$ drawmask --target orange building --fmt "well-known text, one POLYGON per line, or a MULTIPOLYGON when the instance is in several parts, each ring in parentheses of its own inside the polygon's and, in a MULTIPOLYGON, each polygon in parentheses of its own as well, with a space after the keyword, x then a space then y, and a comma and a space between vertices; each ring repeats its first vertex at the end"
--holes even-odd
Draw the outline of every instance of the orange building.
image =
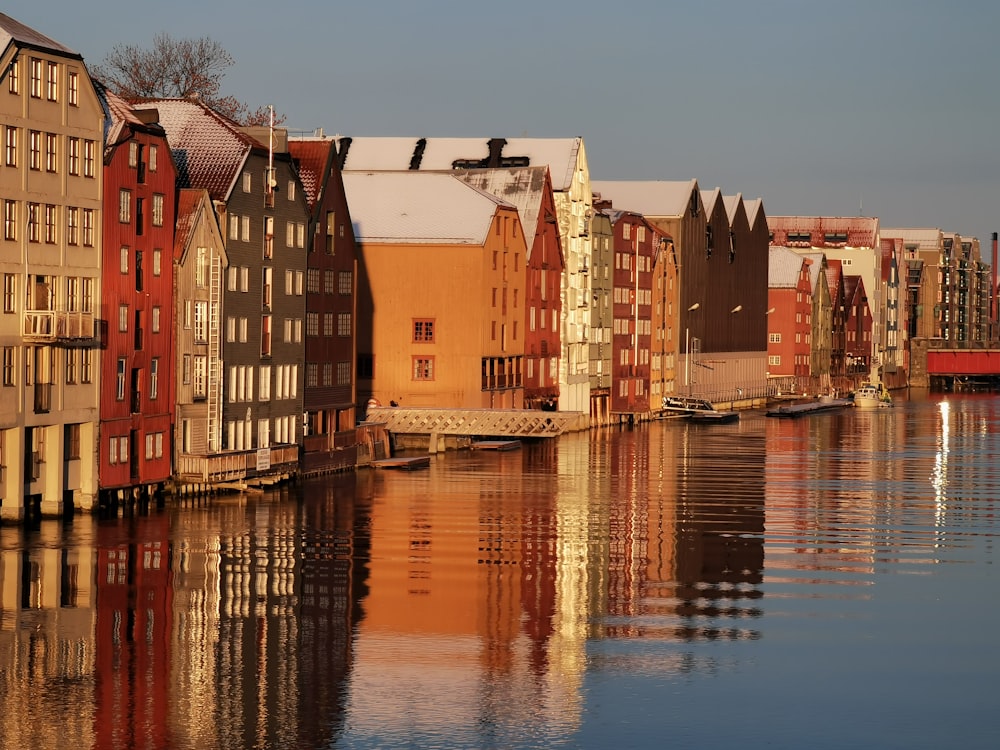
POLYGON ((359 247, 358 296, 358 399, 410 407, 523 409, 523 381, 526 241, 516 206, 468 184, 452 173, 414 172, 344 172, 344 182, 359 247))
POLYGON ((768 377, 773 382, 779 378, 778 390, 798 392, 806 383, 810 374, 812 317, 813 310, 810 267, 814 261, 787 248, 774 246, 770 248, 768 298, 770 312, 768 316, 768 377))

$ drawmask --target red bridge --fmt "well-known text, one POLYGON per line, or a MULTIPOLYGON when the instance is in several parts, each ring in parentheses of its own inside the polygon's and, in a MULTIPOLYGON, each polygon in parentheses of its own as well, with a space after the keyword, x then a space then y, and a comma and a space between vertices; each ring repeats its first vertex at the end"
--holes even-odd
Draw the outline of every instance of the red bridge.
POLYGON ((911 339, 910 385, 949 390, 958 390, 966 388, 994 388, 1000 385, 1000 341, 976 341, 962 342, 939 339, 911 339))

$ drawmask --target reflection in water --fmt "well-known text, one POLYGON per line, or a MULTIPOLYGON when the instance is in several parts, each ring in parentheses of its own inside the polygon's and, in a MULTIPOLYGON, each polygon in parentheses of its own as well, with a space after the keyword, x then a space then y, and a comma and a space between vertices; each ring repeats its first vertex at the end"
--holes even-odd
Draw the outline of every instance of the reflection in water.
MULTIPOLYGON (((198 748, 662 746, 663 708, 632 715, 633 705, 671 706, 671 724, 679 740, 722 740, 723 730, 703 714, 715 701, 696 698, 705 680, 741 696, 726 707, 735 727, 749 727, 777 701, 796 705, 801 680, 786 667, 834 649, 829 664, 814 664, 832 691, 876 690, 921 700, 907 674, 913 655, 888 660, 901 630, 920 652, 934 649, 933 615, 915 603, 953 595, 956 571, 982 578, 992 572, 997 516, 1000 399, 902 399, 896 409, 781 421, 747 413, 737 424, 707 426, 669 420, 625 431, 607 429, 531 444, 512 452, 470 451, 435 455, 428 471, 338 474, 259 496, 222 496, 123 519, 43 523, 37 531, 0 528, 0 747, 198 748), (877 680, 858 678, 869 668, 863 645, 875 639, 883 665, 877 680)), ((934 736, 868 722, 863 737, 838 724, 841 744, 918 744, 934 736)), ((976 646, 979 624, 995 620, 997 605, 987 599, 962 640, 976 646)), ((948 663, 994 664, 996 656, 953 652, 948 663)), ((975 704, 964 707, 966 737, 976 738, 975 704)), ((946 688, 951 671, 932 676, 946 688)))

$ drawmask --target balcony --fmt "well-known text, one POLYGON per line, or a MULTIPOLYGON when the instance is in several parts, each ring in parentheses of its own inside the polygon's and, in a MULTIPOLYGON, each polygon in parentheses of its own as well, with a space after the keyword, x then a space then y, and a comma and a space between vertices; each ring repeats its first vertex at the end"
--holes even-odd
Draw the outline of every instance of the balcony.
POLYGON ((92 313, 56 311, 48 310, 28 310, 23 313, 21 334, 24 341, 48 343, 89 341, 95 339, 95 320, 92 313))

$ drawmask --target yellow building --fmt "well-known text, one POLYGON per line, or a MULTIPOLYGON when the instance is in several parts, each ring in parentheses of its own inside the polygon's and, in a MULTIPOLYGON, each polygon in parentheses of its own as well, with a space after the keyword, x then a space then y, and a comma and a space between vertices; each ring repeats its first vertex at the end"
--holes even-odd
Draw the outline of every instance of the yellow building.
POLYGON ((100 302, 103 112, 81 55, 0 13, 0 119, 3 142, 0 194, 3 204, 4 229, 0 242, 0 272, 4 284, 3 311, 0 315, 0 348, 2 352, 2 383, 0 387, 0 517, 6 521, 21 521, 26 511, 56 516, 71 506, 90 510, 97 492, 96 468, 99 370, 95 318, 100 302))

